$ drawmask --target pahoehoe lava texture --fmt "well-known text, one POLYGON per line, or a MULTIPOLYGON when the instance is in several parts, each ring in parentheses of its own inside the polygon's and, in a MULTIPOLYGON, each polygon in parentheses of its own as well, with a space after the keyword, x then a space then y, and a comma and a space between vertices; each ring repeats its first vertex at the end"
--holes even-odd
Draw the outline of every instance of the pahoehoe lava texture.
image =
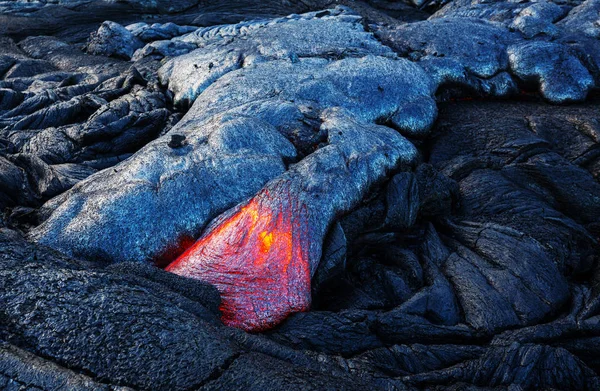
POLYGON ((200 240, 166 269, 180 275, 201 279, 215 285, 221 293, 224 323, 251 331, 267 329, 279 323, 292 312, 308 310, 310 303, 310 280, 317 268, 321 255, 323 238, 335 218, 352 209, 375 183, 382 180, 389 171, 410 165, 417 157, 416 148, 394 130, 383 126, 371 125, 352 121, 350 112, 324 111, 322 128, 328 133, 328 145, 319 149, 267 184, 254 198, 227 216, 219 218, 200 240))
POLYGON ((41 0, 0 2, 0 390, 446 390, 599 390, 600 382, 600 0, 486 1, 482 0, 256 1, 41 0))

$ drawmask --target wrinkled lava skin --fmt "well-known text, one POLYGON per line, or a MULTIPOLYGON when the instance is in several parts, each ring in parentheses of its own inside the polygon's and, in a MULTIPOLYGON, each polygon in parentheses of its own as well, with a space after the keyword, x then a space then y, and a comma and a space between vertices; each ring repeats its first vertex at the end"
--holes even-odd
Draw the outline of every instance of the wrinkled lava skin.
POLYGON ((309 235, 305 207, 294 207, 294 197, 289 197, 289 189, 282 189, 274 192, 279 195, 287 193, 288 197, 281 197, 275 201, 268 188, 263 190, 246 204, 214 224, 199 240, 165 270, 205 281, 217 287, 221 294, 222 321, 229 326, 241 328, 247 331, 261 331, 272 327, 286 318, 289 314, 308 310, 310 305, 310 267, 309 258, 305 251, 309 235))

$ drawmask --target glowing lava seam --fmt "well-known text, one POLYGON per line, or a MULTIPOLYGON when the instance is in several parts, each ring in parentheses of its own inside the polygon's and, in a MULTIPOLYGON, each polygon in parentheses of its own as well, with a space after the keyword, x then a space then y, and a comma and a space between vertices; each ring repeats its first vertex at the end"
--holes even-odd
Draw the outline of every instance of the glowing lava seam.
POLYGON ((288 196, 286 202, 273 202, 268 190, 263 190, 245 205, 213 227, 190 248, 166 269, 171 272, 203 280, 215 285, 221 294, 222 300, 221 310, 223 314, 222 321, 228 325, 250 331, 266 330, 280 322, 291 313, 308 310, 310 306, 310 274, 309 259, 305 253, 307 228, 306 210, 301 208, 300 213, 294 213, 288 196), (273 204, 282 206, 274 211, 273 204))

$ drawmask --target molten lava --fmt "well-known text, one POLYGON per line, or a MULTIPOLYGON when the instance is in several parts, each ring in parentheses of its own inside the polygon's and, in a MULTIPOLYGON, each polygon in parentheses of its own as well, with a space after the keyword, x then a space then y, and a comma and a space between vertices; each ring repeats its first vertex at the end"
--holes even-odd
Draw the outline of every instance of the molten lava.
POLYGON ((169 266, 165 270, 184 276, 199 279, 215 285, 222 295, 221 309, 223 323, 249 331, 258 331, 268 329, 285 319, 290 313, 308 310, 310 303, 310 270, 308 253, 308 221, 306 208, 298 206, 284 184, 276 190, 277 195, 270 196, 273 189, 260 191, 253 199, 230 215, 213 224, 197 242, 169 266))

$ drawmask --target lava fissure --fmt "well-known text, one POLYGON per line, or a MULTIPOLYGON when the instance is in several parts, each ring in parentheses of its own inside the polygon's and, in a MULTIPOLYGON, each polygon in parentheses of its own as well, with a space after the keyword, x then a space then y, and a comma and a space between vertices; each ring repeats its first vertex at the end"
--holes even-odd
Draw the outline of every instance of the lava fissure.
POLYGON ((250 330, 266 329, 283 320, 288 312, 297 312, 307 310, 310 304, 310 262, 305 252, 309 235, 307 223, 306 208, 293 205, 294 200, 284 182, 275 189, 262 191, 245 205, 208 229, 207 233, 165 270, 179 274, 201 278, 215 285, 221 291, 223 320, 226 324, 250 330), (280 195, 279 209, 273 209, 273 192, 280 195), (269 319, 265 323, 259 319, 269 319))
POLYGON ((349 211, 360 202, 374 184, 385 178, 389 171, 412 162, 416 156, 416 149, 397 132, 387 127, 361 123, 354 120, 342 108, 323 112, 323 128, 328 134, 328 145, 316 151, 267 184, 254 198, 217 218, 202 237, 173 263, 166 270, 177 274, 202 280, 214 284, 221 293, 223 318, 225 324, 251 331, 265 330, 279 323, 291 313, 309 310, 311 279, 319 263, 324 238, 331 223, 343 213, 349 211))

